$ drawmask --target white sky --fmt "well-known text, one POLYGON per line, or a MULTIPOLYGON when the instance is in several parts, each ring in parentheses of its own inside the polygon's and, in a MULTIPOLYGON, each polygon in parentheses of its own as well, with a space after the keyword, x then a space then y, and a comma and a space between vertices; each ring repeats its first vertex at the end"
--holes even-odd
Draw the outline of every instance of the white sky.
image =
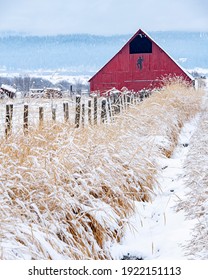
POLYGON ((135 33, 139 28, 149 31, 178 30, 187 31, 208 31, 208 0, 0 0, 0 31, 14 31, 42 35, 81 33, 99 34, 103 35, 135 33))

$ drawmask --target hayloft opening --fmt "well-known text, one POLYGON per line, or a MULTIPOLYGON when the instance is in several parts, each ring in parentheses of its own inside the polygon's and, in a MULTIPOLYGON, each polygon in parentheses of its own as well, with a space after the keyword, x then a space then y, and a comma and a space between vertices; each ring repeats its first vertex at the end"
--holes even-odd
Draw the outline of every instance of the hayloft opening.
POLYGON ((129 50, 130 54, 147 53, 152 53, 152 43, 145 35, 141 34, 139 34, 130 42, 129 46, 129 50))

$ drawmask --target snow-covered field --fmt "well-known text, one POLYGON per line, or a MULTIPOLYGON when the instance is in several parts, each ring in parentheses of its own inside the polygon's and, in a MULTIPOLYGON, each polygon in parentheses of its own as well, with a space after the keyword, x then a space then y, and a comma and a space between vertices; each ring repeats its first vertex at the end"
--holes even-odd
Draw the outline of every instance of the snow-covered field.
POLYGON ((205 97, 201 113, 201 97, 203 93, 174 83, 161 92, 156 93, 138 105, 130 107, 126 113, 117 117, 113 123, 91 127, 75 129, 70 126, 56 126, 40 130, 34 129, 25 137, 21 134, 12 135, 8 140, 2 138, 0 144, 0 239, 1 259, 119 259, 125 256, 147 259, 187 259, 192 258, 201 259, 207 257, 206 240, 206 208, 206 171, 207 166, 206 147, 200 135, 206 133, 207 100, 205 97), (205 186, 204 192, 198 193, 195 183, 205 186), (200 127, 202 118, 204 119, 202 132, 200 127), (199 160, 197 166, 195 162, 197 156, 199 160), (194 245, 192 251, 189 242, 194 245), (202 145, 195 145, 200 141, 202 145), (196 231, 191 230, 194 226, 196 231))

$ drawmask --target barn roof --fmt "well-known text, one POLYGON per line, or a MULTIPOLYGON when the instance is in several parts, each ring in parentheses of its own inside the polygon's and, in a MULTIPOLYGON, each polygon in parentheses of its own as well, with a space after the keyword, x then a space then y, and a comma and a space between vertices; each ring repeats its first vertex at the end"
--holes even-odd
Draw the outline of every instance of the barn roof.
POLYGON ((142 34, 146 36, 152 43, 156 44, 159 48, 163 50, 166 55, 183 71, 191 80, 194 80, 194 77, 186 70, 173 59, 161 46, 152 39, 150 35, 149 35, 141 29, 139 29, 127 42, 111 59, 95 74, 89 79, 89 83, 99 72, 101 72, 103 68, 113 60, 117 55, 118 54, 134 39, 137 35, 142 34))

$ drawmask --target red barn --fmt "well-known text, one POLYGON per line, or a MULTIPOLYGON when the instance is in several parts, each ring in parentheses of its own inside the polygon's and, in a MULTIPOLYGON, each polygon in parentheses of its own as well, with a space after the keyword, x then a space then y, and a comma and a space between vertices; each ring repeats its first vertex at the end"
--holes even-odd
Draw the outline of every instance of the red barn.
POLYGON ((103 67, 89 80, 90 84, 90 90, 95 91, 99 90, 101 93, 114 87, 120 91, 124 86, 130 90, 138 91, 145 88, 147 89, 161 86, 161 81, 164 76, 169 75, 174 75, 182 77, 189 82, 193 82, 193 77, 183 69, 148 35, 140 29, 122 48, 107 64, 103 67))

